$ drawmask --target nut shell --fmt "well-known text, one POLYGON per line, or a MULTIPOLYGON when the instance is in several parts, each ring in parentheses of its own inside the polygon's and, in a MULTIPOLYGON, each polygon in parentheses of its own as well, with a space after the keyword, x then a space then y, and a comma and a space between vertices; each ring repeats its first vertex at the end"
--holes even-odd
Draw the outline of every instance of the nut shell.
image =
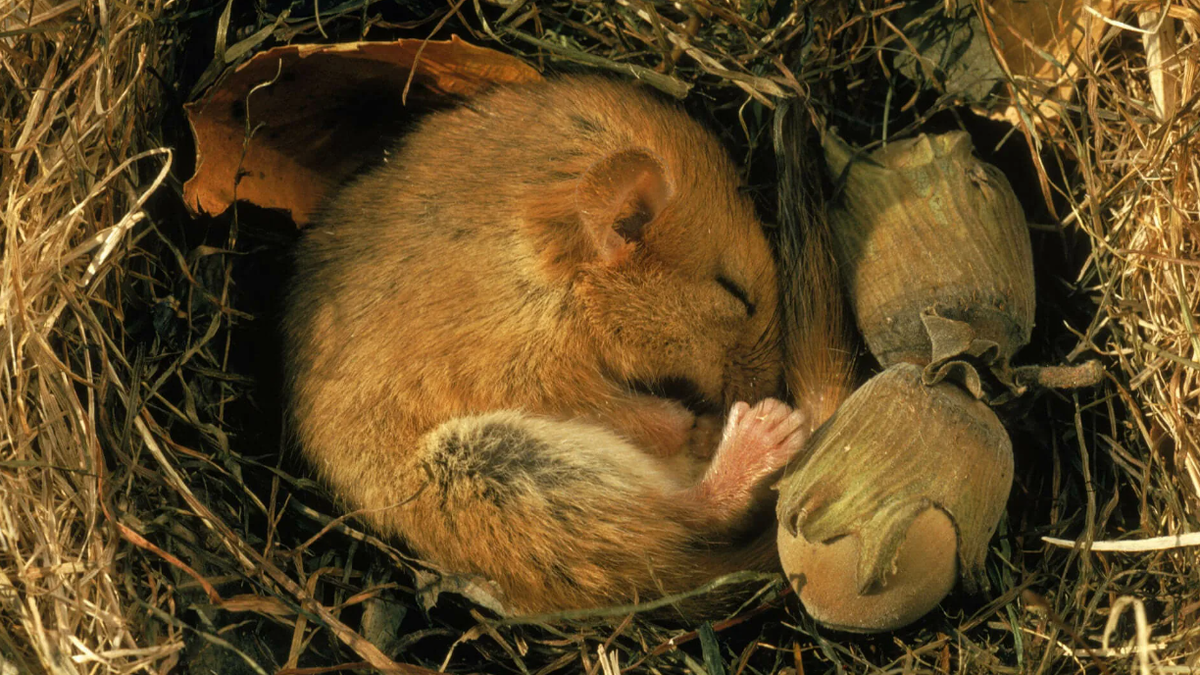
MULTIPOLYGON (((969 136, 961 131, 935 136, 924 135, 894 143, 868 155, 860 155, 831 132, 824 139, 826 162, 842 189, 830 209, 835 253, 860 328, 871 351, 885 368, 899 361, 932 366, 925 379, 928 384, 943 378, 935 371, 961 354, 1006 371, 1009 357, 1028 342, 1033 323, 1035 301, 1031 247, 1023 210, 1001 171, 973 157, 969 136)), ((978 385, 966 384, 978 396, 978 385)))
MULTIPOLYGON (((919 366, 900 362, 874 377, 847 399, 834 416, 814 433, 802 454, 777 484, 780 555, 785 571, 804 599, 804 589, 798 582, 823 583, 816 571, 826 564, 791 548, 799 534, 802 548, 812 544, 832 545, 840 538, 854 537, 854 557, 835 545, 827 547, 855 577, 852 586, 835 580, 830 582, 855 593, 840 592, 844 607, 835 608, 839 617, 863 617, 859 622, 837 621, 839 628, 876 631, 900 619, 911 620, 933 606, 924 600, 908 610, 888 610, 894 618, 872 617, 870 595, 896 581, 891 573, 916 518, 934 509, 951 519, 956 534, 954 550, 912 547, 914 553, 926 557, 926 565, 949 556, 957 558, 958 570, 968 591, 984 585, 983 564, 989 540, 998 524, 1011 488, 1014 462, 1009 437, 991 409, 950 382, 925 387, 919 366)), ((921 598, 945 595, 944 573, 929 576, 927 593, 912 595, 921 598)))
POLYGON ((807 542, 800 533, 793 535, 783 528, 779 529, 777 541, 784 569, 801 570, 789 578, 806 610, 816 620, 830 627, 851 632, 872 632, 898 629, 918 619, 936 606, 953 588, 957 579, 956 531, 950 517, 936 508, 929 508, 916 517, 908 529, 891 568, 885 572, 882 583, 859 595, 855 572, 862 551, 858 536, 851 534, 825 544, 807 542))

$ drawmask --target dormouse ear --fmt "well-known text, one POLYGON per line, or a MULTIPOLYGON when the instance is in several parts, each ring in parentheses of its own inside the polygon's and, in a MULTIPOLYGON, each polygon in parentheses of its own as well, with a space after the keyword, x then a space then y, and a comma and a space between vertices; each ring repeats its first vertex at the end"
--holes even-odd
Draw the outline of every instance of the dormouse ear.
POLYGON ((616 152, 593 164, 581 178, 577 191, 577 204, 582 224, 600 259, 605 262, 615 263, 625 259, 634 249, 641 238, 645 227, 661 213, 672 193, 663 159, 648 150, 639 148, 616 152))

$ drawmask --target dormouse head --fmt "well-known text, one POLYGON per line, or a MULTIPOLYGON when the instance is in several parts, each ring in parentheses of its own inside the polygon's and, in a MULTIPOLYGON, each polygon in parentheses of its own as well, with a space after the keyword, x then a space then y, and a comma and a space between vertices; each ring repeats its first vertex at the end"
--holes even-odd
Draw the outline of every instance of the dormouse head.
POLYGON ((719 412, 736 400, 755 400, 780 394, 781 356, 778 315, 779 285, 771 249, 750 200, 741 193, 732 165, 708 135, 684 152, 672 147, 634 145, 610 151, 592 163, 576 182, 574 202, 581 243, 570 285, 608 375, 635 388, 680 398, 699 411, 719 412))

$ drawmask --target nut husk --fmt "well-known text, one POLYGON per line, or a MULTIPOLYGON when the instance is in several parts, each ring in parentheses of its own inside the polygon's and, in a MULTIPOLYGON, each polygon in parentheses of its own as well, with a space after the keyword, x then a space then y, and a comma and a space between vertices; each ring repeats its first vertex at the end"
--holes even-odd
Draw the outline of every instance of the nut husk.
POLYGON ((952 375, 978 397, 982 397, 974 362, 988 367, 1009 386, 1008 359, 1030 339, 1035 305, 1032 257, 1025 216, 1010 186, 999 170, 973 157, 970 137, 963 131, 890 143, 869 155, 859 155, 832 132, 824 138, 825 159, 833 175, 841 180, 842 190, 830 209, 835 253, 859 326, 871 351, 884 367, 903 361, 926 366, 925 382, 931 384, 952 375))
POLYGON ((897 629, 915 621, 935 607, 953 588, 957 579, 956 535, 952 519, 937 508, 930 508, 918 514, 907 530, 892 566, 885 574, 883 587, 865 594, 857 594, 856 565, 861 556, 861 543, 856 535, 848 535, 823 543, 808 542, 799 531, 794 535, 782 527, 776 535, 782 562, 808 613, 817 621, 829 627, 850 632, 873 632, 897 629))
POLYGON ((801 459, 791 466, 777 485, 780 555, 785 571, 807 608, 817 598, 822 606, 810 608, 814 616, 825 623, 849 630, 885 630, 912 620, 937 603, 946 592, 946 560, 957 560, 958 573, 969 591, 984 585, 983 564, 989 539, 996 529, 1012 485, 1013 461, 1010 438, 991 409, 948 381, 925 387, 919 366, 900 362, 874 377, 856 391, 809 441, 801 459), (956 556, 925 542, 903 551, 917 517, 935 508, 953 523, 956 556), (793 546, 832 545, 849 536, 853 542, 831 552, 855 570, 840 580, 819 575, 810 553, 793 551, 793 546), (907 568, 918 569, 925 563, 941 567, 927 576, 928 593, 913 593, 912 583, 898 577, 896 563, 912 553, 918 556, 907 568), (893 622, 871 613, 870 603, 893 614, 893 622), (881 600, 871 597, 889 593, 914 599, 881 600), (819 588, 819 584, 842 584, 840 589, 819 588), (845 551, 849 544, 857 547, 849 557, 845 551))

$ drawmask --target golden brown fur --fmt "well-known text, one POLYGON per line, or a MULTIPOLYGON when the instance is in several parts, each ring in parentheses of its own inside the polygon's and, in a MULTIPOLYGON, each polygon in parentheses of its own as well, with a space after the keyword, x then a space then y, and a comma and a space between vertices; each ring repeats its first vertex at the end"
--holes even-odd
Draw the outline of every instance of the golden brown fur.
POLYGON ((753 518, 768 497, 762 487, 802 442, 803 417, 777 401, 735 408, 722 437, 723 416, 737 401, 758 401, 783 394, 782 342, 778 319, 779 283, 770 248, 730 161, 711 135, 684 114, 632 86, 596 78, 568 78, 505 89, 427 118, 382 165, 341 190, 301 243, 285 323, 290 409, 297 442, 335 493, 377 530, 403 538, 417 553, 449 570, 483 575, 498 583, 508 607, 523 612, 593 606, 687 589, 723 572, 778 564, 753 518))
POLYGON ((773 140, 778 170, 779 254, 782 280, 781 324, 784 342, 784 378, 790 398, 805 411, 811 432, 830 417, 855 387, 855 346, 850 337, 849 317, 839 285, 840 279, 830 240, 826 211, 819 184, 823 172, 820 146, 810 141, 812 131, 805 119, 806 109, 795 100, 780 105, 774 116, 773 140))

